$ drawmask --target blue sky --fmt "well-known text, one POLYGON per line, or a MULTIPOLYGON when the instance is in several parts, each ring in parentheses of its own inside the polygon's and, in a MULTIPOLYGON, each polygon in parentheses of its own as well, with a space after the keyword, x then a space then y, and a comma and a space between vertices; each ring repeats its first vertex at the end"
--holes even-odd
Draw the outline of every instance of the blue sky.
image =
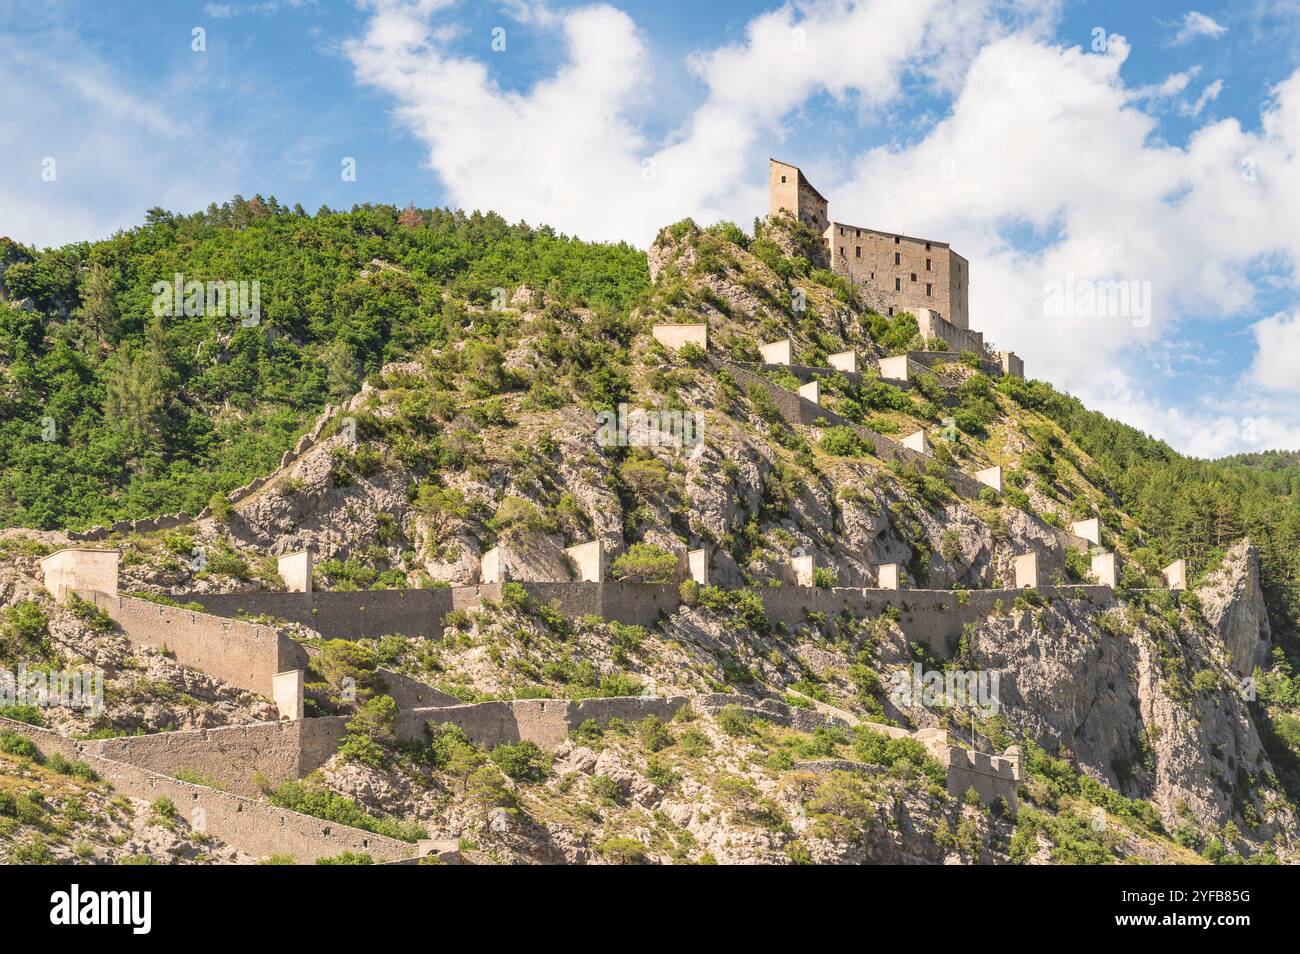
POLYGON ((43 6, 0 0, 0 233, 37 246, 102 237, 137 223, 150 205, 188 212, 237 193, 271 195, 310 210, 371 202, 487 208, 585 237, 648 244, 657 227, 685 216, 747 224, 765 211, 766 156, 797 162, 831 200, 834 218, 951 241, 972 262, 972 326, 1025 357, 1028 371, 1200 457, 1300 444, 1296 262, 1300 240, 1300 2, 1066 2, 1062 0, 850 0, 793 4, 616 0, 610 4, 527 0, 230 0, 226 2, 55 2, 43 6), (1049 285, 1125 281, 1151 290, 1147 317, 1054 315, 1044 305, 1049 285), (356 160, 355 182, 339 175, 348 157, 356 160))

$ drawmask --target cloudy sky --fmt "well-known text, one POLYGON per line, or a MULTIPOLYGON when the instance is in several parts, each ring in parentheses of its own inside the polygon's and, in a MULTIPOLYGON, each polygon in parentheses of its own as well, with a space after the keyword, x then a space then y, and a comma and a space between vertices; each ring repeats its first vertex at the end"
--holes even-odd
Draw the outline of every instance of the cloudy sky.
POLYGON ((645 247, 659 226, 686 216, 748 224, 765 210, 768 155, 801 165, 842 221, 949 241, 971 261, 971 325, 1025 358, 1028 371, 1198 457, 1300 445, 1300 9, 1298 0, 1175 3, 1044 0, 877 0, 787 3, 650 0, 592 3, 537 0, 238 0, 199 2, 0 2, 0 233, 39 246, 104 237, 138 222, 151 205, 189 212, 238 193, 338 208, 368 201, 488 209, 591 239, 622 239, 645 247), (1136 294, 1129 309, 1083 296, 1117 281, 1136 294))

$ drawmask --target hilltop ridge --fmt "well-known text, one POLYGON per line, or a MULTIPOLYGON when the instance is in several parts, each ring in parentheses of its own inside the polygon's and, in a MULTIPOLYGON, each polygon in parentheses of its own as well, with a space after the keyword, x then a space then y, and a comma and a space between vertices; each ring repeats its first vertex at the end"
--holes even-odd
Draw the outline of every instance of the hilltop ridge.
MULTIPOLYGON (((216 593, 284 593, 275 557, 307 548, 315 554, 314 588, 334 592, 478 586, 489 550, 513 553, 506 584, 575 580, 569 547, 601 542, 610 578, 676 590, 687 550, 708 553, 708 585, 685 586, 670 611, 640 625, 557 611, 524 587, 445 616, 431 635, 331 640, 327 622, 265 620, 316 652, 307 685, 308 717, 347 715, 371 726, 327 761, 310 785, 441 837, 464 837, 514 860, 1089 860, 1292 859, 1296 827, 1291 564, 1294 500, 1259 501, 1253 477, 1182 459, 1162 444, 1091 413, 1047 385, 936 347, 910 313, 880 314, 853 283, 812 263, 809 230, 781 216, 757 223, 752 237, 728 222, 705 229, 688 220, 663 229, 645 259, 460 215, 401 225, 387 210, 364 210, 311 226, 290 216, 249 219, 236 237, 211 238, 209 224, 153 224, 129 240, 150 245, 166 227, 242 251, 339 227, 364 240, 333 294, 381 283, 376 303, 403 289, 413 310, 365 346, 374 369, 322 417, 311 371, 280 431, 259 436, 271 463, 226 473, 224 490, 265 478, 237 498, 164 490, 185 457, 150 448, 148 428, 133 433, 147 452, 89 475, 122 488, 133 509, 87 509, 75 527, 191 507, 199 519, 106 533, 91 545, 121 549, 121 591, 199 606, 216 593), (340 679, 372 673, 379 664, 466 703, 655 695, 696 700, 679 723, 577 733, 543 756, 502 750, 503 784, 487 770, 473 801, 446 769, 456 745, 437 735, 416 752, 375 721, 379 687, 346 699, 340 679), (433 287, 424 228, 452 246, 459 231, 481 228, 504 244, 527 240, 654 277, 634 294, 557 255, 552 280, 495 284, 494 264, 473 284, 451 265, 433 287), (984 754, 1024 751, 1023 805, 1015 821, 944 792, 924 751, 888 739, 887 728, 948 731, 984 754), (897 703, 889 679, 917 663, 929 670, 998 673, 1003 696, 997 715, 897 703), (814 610, 774 625, 775 589, 878 590, 883 565, 898 566, 909 610, 863 616, 814 610), (692 415, 699 441, 599 442, 597 415, 621 407, 692 415), (945 642, 916 638, 935 590, 988 609, 945 642), (1098 519, 1097 549, 1117 554, 1121 573, 1110 593, 1094 592, 1090 548, 1069 527, 1098 519), (708 348, 664 348, 651 331, 660 324, 707 324, 708 348), (822 713, 831 722, 779 727, 772 706, 822 713), (521 811, 522 827, 494 833, 484 802, 521 811), (919 431, 928 435, 925 454, 887 458, 886 449, 919 431), (1188 558, 1188 590, 1167 590, 1161 568, 1188 558), (1017 593, 1019 556, 1037 556, 1038 585, 1017 593), (957 479, 1000 466, 1002 493, 957 479), (903 378, 882 377, 879 360, 915 355, 903 378), (768 363, 759 347, 788 339, 789 360, 768 363), (370 242, 408 247, 397 262, 364 247, 370 242), (1241 676, 1258 675, 1260 699, 1242 699, 1241 676), (827 362, 851 351, 860 371, 839 372, 827 362), (1208 486, 1220 488, 1211 514, 1199 509, 1208 486)), ((237 330, 182 320, 153 343, 198 408, 211 383, 242 369, 256 379, 247 419, 234 412, 208 453, 245 445, 289 382, 273 358, 291 346, 301 367, 360 329, 354 317, 315 331, 313 311, 291 316, 267 294, 268 328, 237 330), (204 340, 222 341, 221 357, 201 372, 178 355, 204 340)), ((23 417, 52 367, 117 369, 116 356, 142 343, 119 321, 116 346, 71 356, 78 306, 54 293, 30 307, 0 306, 25 338, 6 338, 7 428, 31 428, 23 417)), ((55 527, 5 535, 4 601, 12 620, 39 611, 71 640, 58 654, 90 655, 80 636, 89 623, 42 591, 36 559, 71 538, 55 527)), ((131 731, 143 688, 122 681, 122 707, 80 730, 131 731)), ((7 507, 33 509, 20 495, 35 457, 7 461, 7 507)), ((95 428, 93 401, 82 422, 42 455, 75 454, 95 428)), ((257 717, 243 707, 204 704, 203 725, 245 724, 257 717)), ((176 714, 160 707, 142 721, 154 734, 176 714)), ((40 640, 13 640, 10 659, 37 652, 40 640)), ((312 799, 289 789, 275 796, 300 811, 312 799)), ((110 657, 128 671, 120 642, 110 657)))

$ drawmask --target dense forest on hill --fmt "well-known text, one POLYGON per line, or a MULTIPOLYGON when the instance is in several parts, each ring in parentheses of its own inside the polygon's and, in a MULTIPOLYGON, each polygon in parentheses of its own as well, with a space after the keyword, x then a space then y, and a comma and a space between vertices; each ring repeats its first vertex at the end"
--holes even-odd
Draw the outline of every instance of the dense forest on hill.
POLYGON ((645 255, 629 246, 588 243, 486 214, 362 205, 344 213, 323 208, 313 216, 270 199, 235 200, 186 217, 151 209, 144 225, 102 241, 37 251, 0 239, 0 375, 0 524, 45 528, 74 527, 180 509, 196 514, 211 498, 273 468, 279 456, 328 400, 346 397, 384 363, 441 341, 467 324, 465 302, 489 303, 494 290, 526 283, 596 307, 621 312, 649 284, 645 255), (178 275, 189 281, 259 282, 260 322, 247 328, 238 316, 154 316, 154 284, 178 275))
POLYGON ((1009 390, 1020 403, 1053 418, 1099 465, 1102 473, 1091 475, 1093 482, 1109 488, 1118 508, 1136 519, 1152 545, 1165 555, 1184 554, 1198 575, 1213 567, 1227 545, 1246 534, 1260 548, 1262 572, 1274 626, 1292 631, 1300 617, 1300 466, 1255 468, 1234 462, 1208 462, 1183 457, 1166 444, 1136 429, 1086 409, 1077 399, 1064 395, 1040 381, 1006 381, 1009 390))

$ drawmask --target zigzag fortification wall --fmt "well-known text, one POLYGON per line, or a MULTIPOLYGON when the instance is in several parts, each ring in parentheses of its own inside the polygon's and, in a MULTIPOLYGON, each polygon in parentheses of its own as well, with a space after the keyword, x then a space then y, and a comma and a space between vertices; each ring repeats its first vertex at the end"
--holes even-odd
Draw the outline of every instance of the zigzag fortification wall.
POLYGON ((118 792, 150 801, 167 796, 191 825, 254 857, 285 853, 304 863, 348 851, 368 854, 378 861, 396 861, 414 857, 416 845, 279 808, 237 794, 186 782, 137 766, 107 758, 51 731, 0 718, 0 726, 27 736, 45 756, 55 753, 84 761, 118 792))
POLYGON ((198 669, 238 687, 269 697, 273 694, 273 679, 276 674, 306 667, 308 656, 301 646, 271 627, 218 617, 136 598, 86 591, 80 593, 116 621, 133 645, 168 650, 182 664, 198 669))

